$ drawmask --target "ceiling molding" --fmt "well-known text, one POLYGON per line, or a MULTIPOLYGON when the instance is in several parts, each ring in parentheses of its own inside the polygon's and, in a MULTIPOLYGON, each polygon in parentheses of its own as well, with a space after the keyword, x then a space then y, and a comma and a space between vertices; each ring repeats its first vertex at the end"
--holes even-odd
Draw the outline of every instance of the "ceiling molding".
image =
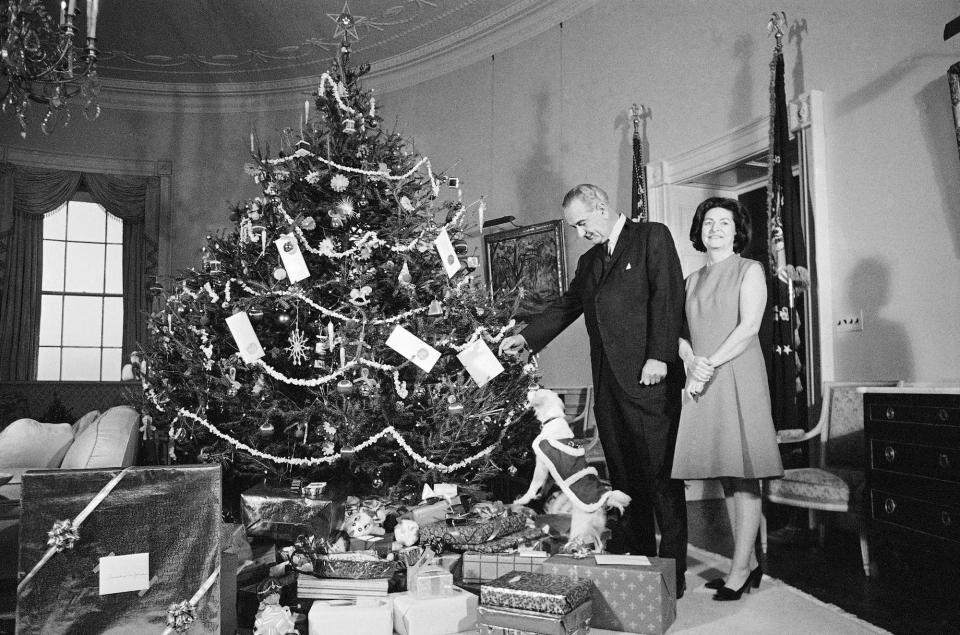
MULTIPOLYGON (((402 54, 372 63, 373 69, 364 79, 364 86, 382 92, 407 88, 466 67, 535 37, 584 11, 600 0, 520 0, 508 7, 456 32, 402 54)), ((318 76, 275 81, 246 83, 189 83, 155 82, 102 78, 101 106, 107 109, 154 112, 220 113, 267 112, 297 108, 305 94, 315 91, 318 76)))

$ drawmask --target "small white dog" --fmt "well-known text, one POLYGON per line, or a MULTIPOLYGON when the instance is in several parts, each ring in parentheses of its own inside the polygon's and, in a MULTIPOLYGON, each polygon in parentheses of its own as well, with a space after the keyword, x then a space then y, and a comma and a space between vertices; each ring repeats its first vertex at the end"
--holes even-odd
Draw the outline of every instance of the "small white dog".
POLYGON ((572 506, 570 534, 566 548, 577 542, 584 545, 593 544, 597 551, 604 549, 601 537, 606 525, 606 510, 611 507, 619 509, 622 513, 631 500, 630 496, 619 490, 610 490, 598 478, 596 469, 586 465, 583 448, 571 442, 574 435, 565 418, 563 402, 555 392, 545 389, 538 389, 528 394, 528 403, 541 423, 541 432, 533 441, 532 448, 536 456, 536 464, 532 480, 526 493, 516 500, 513 504, 525 505, 545 492, 548 478, 552 477, 560 489, 568 498, 572 506))

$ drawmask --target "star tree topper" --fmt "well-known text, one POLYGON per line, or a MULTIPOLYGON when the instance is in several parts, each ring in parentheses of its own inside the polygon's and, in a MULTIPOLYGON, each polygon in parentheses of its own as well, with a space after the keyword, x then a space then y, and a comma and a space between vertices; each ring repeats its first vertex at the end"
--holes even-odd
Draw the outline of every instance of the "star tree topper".
POLYGON ((347 2, 345 2, 342 11, 338 14, 327 13, 328 17, 338 25, 334 35, 335 38, 343 36, 345 40, 349 37, 356 41, 360 40, 357 30, 357 25, 363 22, 367 16, 355 16, 351 13, 347 2))

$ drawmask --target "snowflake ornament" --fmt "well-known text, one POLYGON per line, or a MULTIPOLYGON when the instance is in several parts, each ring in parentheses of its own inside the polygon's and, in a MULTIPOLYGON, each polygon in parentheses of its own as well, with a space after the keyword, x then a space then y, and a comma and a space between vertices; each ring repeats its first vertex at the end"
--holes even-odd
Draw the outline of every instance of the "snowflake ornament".
POLYGON ((288 339, 291 345, 285 348, 293 364, 298 366, 306 360, 309 347, 307 338, 301 329, 295 327, 288 339))

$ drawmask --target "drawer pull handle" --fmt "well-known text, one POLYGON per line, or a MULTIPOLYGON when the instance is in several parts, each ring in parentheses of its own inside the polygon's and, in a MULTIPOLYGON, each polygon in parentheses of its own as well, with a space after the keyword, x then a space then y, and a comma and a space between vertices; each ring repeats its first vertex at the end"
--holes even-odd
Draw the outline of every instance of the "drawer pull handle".
POLYGON ((888 514, 893 514, 896 508, 896 505, 892 498, 887 498, 884 502, 884 511, 888 514))
POLYGON ((884 456, 885 460, 889 463, 893 463, 896 458, 896 452, 893 447, 888 445, 884 449, 884 456))
POLYGON ((949 513, 945 511, 942 511, 940 516, 941 518, 941 523, 946 527, 950 527, 952 524, 952 519, 949 513))
POLYGON ((945 408, 941 408, 940 410, 939 408, 937 415, 939 420, 943 422, 946 422, 949 418, 949 414, 945 408))
POLYGON ((888 407, 885 411, 885 415, 886 419, 891 420, 893 419, 895 415, 895 411, 892 407, 888 407))
POLYGON ((939 466, 943 469, 950 469, 950 457, 945 453, 940 453, 938 458, 938 462, 939 466))

